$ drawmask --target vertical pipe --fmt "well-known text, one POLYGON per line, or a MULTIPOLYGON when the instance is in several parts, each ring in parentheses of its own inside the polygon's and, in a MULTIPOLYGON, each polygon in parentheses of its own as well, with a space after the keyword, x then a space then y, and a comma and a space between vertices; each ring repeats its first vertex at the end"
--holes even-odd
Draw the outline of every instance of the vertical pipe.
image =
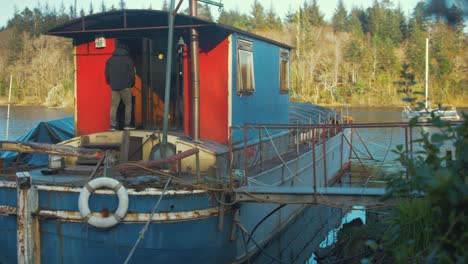
POLYGON ((142 66, 142 86, 141 90, 142 102, 142 122, 143 128, 148 128, 148 114, 147 93, 150 88, 151 90, 151 85, 148 89, 148 84, 149 82, 148 77, 152 77, 147 73, 151 73, 151 69, 150 71, 149 66, 150 63, 148 63, 151 58, 151 54, 150 56, 149 51, 148 44, 149 46, 149 41, 147 38, 143 38, 142 49, 143 49, 142 66))
POLYGON ((123 10, 124 24, 124 28, 127 28, 127 17, 126 10, 123 10))
POLYGON ((344 131, 341 131, 341 137, 340 152, 340 167, 344 166, 343 165, 343 157, 344 145, 343 147, 344 139, 344 131))
POLYGON ((8 140, 9 134, 9 124, 10 114, 11 100, 12 82, 12 75, 10 75, 9 93, 8 98, 7 118, 6 123, 6 140, 8 140))
MULTIPOLYGON (((181 159, 178 159, 177 162, 177 172, 179 177, 181 176, 182 164, 182 163, 181 159)), ((181 149, 180 151, 179 149, 178 154, 182 153, 181 149)))
POLYGON ((151 60, 152 60, 153 56, 153 41, 151 38, 148 43, 149 47, 149 73, 150 75, 149 80, 150 88, 146 91, 147 95, 147 106, 149 106, 148 119, 149 117, 149 128, 153 130, 156 129, 156 121, 154 117, 154 107, 155 109, 154 102, 154 97, 155 95, 153 91, 153 86, 154 82, 152 73, 153 71, 153 64, 151 60))
MULTIPOLYGON (((199 58, 198 54, 199 46, 198 31, 194 28, 190 28, 190 39, 191 37, 190 46, 191 68, 192 88, 192 94, 193 98, 192 103, 193 103, 192 118, 192 126, 193 140, 199 140, 199 129, 200 107, 200 97, 199 68, 199 58)), ((189 6, 190 12, 190 16, 195 17, 197 16, 197 0, 190 0, 189 6)))
POLYGON ((19 172, 16 179, 17 181, 17 263, 40 263, 40 238, 38 241, 39 223, 37 217, 32 216, 38 209, 38 202, 37 189, 32 186, 32 182, 30 174, 27 172, 19 172))
MULTIPOLYGON (((320 142, 322 130, 320 128, 319 130, 319 134, 317 138, 318 138, 318 142, 320 142)), ((318 124, 321 124, 321 114, 319 114, 318 119, 318 124)))
MULTIPOLYGON (((408 128, 409 127, 405 126, 405 156, 408 157, 408 128)), ((408 180, 409 176, 409 172, 407 167, 406 172, 406 177, 408 180)))
POLYGON ((9 93, 8 98, 8 104, 7 115, 7 119, 11 118, 10 117, 10 113, 11 99, 12 83, 12 75, 10 75, 9 93))
POLYGON ((411 157, 413 157, 413 127, 410 127, 409 130, 409 139, 410 149, 411 157))
POLYGON ((168 118, 169 113, 170 95, 170 84, 172 64, 172 56, 173 42, 174 20, 174 15, 173 11, 175 6, 175 0, 171 0, 170 4, 170 8, 168 13, 169 19, 169 23, 168 40, 166 68, 165 85, 165 90, 164 113, 163 134, 163 138, 162 142, 164 146, 167 142, 168 118))
POLYGON ((245 180, 245 184, 247 184, 248 170, 248 157, 247 140, 247 127, 245 126, 243 127, 244 133, 244 162, 245 180))
POLYGON ((232 131, 232 127, 229 127, 229 171, 230 187, 233 188, 234 188, 233 170, 233 153, 232 131))
POLYGON ((426 46, 425 63, 425 108, 428 109, 428 87, 429 63, 428 64, 429 56, 429 38, 426 38, 426 46))
POLYGON ((263 137, 262 128, 259 128, 259 146, 260 162, 260 167, 263 172, 263 140, 262 142, 263 137))
MULTIPOLYGON (((326 142, 325 137, 322 142, 323 148, 323 153, 324 169, 324 187, 327 187, 328 184, 327 183, 328 179, 327 174, 327 169, 326 148, 327 140, 326 142)), ((323 137, 327 136, 324 133, 323 137)))
POLYGON ((314 127, 313 132, 312 146, 313 156, 313 173, 314 195, 316 192, 316 178, 317 180, 316 173, 316 151, 315 134, 315 129, 314 127))
POLYGON ((299 146, 300 140, 299 125, 299 120, 296 120, 296 156, 300 155, 299 154, 299 146))
POLYGON ((200 168, 200 163, 199 152, 197 152, 196 155, 196 167, 197 181, 199 182, 201 181, 200 168))

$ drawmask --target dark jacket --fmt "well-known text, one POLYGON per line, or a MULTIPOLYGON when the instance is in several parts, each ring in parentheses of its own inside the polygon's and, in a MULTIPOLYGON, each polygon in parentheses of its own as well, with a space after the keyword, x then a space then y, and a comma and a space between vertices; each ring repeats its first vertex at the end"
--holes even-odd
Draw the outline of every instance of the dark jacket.
POLYGON ((111 57, 107 60, 106 65, 105 72, 106 80, 110 85, 112 90, 121 90, 133 87, 135 80, 135 75, 134 64, 132 60, 129 56, 127 50, 120 48, 116 48, 111 57))

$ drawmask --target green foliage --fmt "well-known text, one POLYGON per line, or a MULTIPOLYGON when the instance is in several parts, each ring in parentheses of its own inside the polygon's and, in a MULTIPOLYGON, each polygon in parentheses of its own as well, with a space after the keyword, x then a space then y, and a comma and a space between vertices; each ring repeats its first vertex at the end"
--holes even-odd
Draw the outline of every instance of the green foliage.
POLYGON ((249 22, 249 29, 251 30, 258 29, 262 30, 267 28, 266 18, 265 14, 265 10, 258 0, 254 0, 252 3, 251 8, 249 22))
MULTIPOLYGON (((453 126, 437 117, 432 116, 431 122, 433 126, 430 131, 423 132, 421 139, 416 141, 423 147, 414 153, 410 153, 404 150, 403 146, 399 146, 395 152, 400 155, 400 161, 411 177, 407 178, 403 177, 404 172, 389 179, 388 196, 402 199, 391 217, 386 235, 386 244, 393 252, 400 263, 417 262, 440 263, 464 263, 468 258, 466 247, 468 243, 468 169, 466 165, 468 161, 468 116, 464 114, 464 121, 460 124, 453 126), (445 146, 453 146, 454 153, 444 152, 445 146)), ((418 122, 415 119, 409 122, 412 127, 418 122)))
POLYGON ((414 254, 421 250, 426 250, 430 245, 432 237, 432 231, 434 228, 432 220, 430 203, 425 199, 415 199, 411 200, 403 200, 399 202, 397 209, 398 213, 391 215, 389 219, 389 225, 385 235, 386 239, 391 246, 392 251, 395 258, 399 263, 418 262, 422 261, 420 254, 414 254))
POLYGON ((347 17, 347 12, 343 3, 343 0, 339 0, 337 7, 335 10, 332 20, 332 25, 336 32, 337 31, 346 31, 347 29, 348 24, 347 17))
MULTIPOLYGON (((344 6, 344 1, 339 1, 332 20, 328 23, 320 9, 317 0, 306 0, 298 9, 292 4, 282 22, 273 6, 274 0, 269 8, 265 8, 259 1, 250 1, 250 9, 246 14, 237 10, 222 10, 217 22, 253 32, 293 46, 297 49, 291 51, 291 94, 301 100, 319 103, 338 103, 393 104, 399 102, 400 97, 395 91, 399 89, 405 92, 423 90, 424 79, 425 37, 431 37, 430 66, 430 98, 433 102, 456 99, 458 105, 465 103, 468 96, 468 78, 466 72, 468 58, 466 53, 467 39, 463 32, 463 25, 457 4, 447 9, 443 23, 431 23, 430 10, 426 9, 423 1, 417 4, 408 22, 400 7, 394 7, 391 0, 375 0, 371 8, 354 7, 348 12, 344 6)), ((0 43, 0 78, 4 83, 8 75, 21 75, 21 80, 31 79, 24 75, 22 67, 30 65, 35 53, 40 47, 30 45, 42 34, 52 27, 77 17, 77 11, 73 5, 69 6, 60 3, 59 8, 40 3, 35 7, 15 11, 6 28, 8 32, 0 43)), ((28 96, 28 91, 37 89, 37 83, 25 81, 19 85, 25 92, 17 91, 18 96, 28 96)), ((212 20, 210 9, 206 4, 198 4, 199 17, 212 20)), ((100 12, 116 10, 114 3, 106 8, 105 1, 100 1, 100 12)), ((81 10, 81 14, 94 12, 99 2, 90 2, 87 10, 81 10)), ((114 2, 121 9, 126 5, 124 0, 114 2)), ((163 9, 167 9, 168 0, 161 1, 163 9)), ((65 57, 72 52, 68 50, 61 56, 65 57)), ((73 64, 67 65, 63 68, 73 68, 73 64)))
POLYGON ((199 4, 197 5, 198 11, 198 17, 205 19, 209 21, 213 21, 213 16, 212 16, 210 8, 208 4, 201 5, 199 4))
POLYGON ((306 2, 304 2, 304 5, 301 11, 302 13, 303 11, 303 18, 304 16, 311 26, 321 26, 325 25, 324 15, 323 14, 320 10, 317 3, 317 0, 312 0, 312 5, 309 5, 306 0, 306 2))
POLYGON ((238 10, 231 10, 227 11, 223 10, 220 15, 218 19, 218 23, 233 26, 237 28, 244 29, 244 30, 248 28, 249 22, 248 17, 244 14, 243 14, 238 10))

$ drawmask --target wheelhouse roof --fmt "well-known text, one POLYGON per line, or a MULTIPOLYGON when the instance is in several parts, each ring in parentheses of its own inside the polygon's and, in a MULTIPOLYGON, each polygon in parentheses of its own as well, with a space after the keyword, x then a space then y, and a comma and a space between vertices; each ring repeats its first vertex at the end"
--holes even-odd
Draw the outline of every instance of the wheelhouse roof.
MULTIPOLYGON (((85 42, 94 39, 96 35, 102 34, 107 37, 148 37, 155 36, 155 31, 167 31, 168 27, 168 12, 159 10, 117 10, 85 16, 72 20, 50 29, 47 33, 49 35, 71 38, 78 42, 85 42)), ((186 32, 193 27, 197 28, 201 34, 206 33, 210 36, 216 37, 225 37, 234 33, 238 33, 255 39, 259 39, 276 45, 285 48, 289 49, 293 48, 289 45, 229 26, 182 14, 177 14, 174 21, 174 27, 176 31, 182 31, 186 32)))

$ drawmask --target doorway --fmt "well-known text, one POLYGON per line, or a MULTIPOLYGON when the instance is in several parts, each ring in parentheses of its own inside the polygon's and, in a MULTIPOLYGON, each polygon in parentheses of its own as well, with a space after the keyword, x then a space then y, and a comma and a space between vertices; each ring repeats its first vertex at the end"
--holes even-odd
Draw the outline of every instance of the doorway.
MULTIPOLYGON (((138 129, 147 129, 156 130, 163 129, 165 88, 167 54, 167 43, 165 38, 160 37, 155 39, 145 38, 120 38, 116 40, 116 45, 123 44, 126 46, 130 56, 134 62, 136 70, 135 85, 132 89, 133 100, 132 123, 138 129)), ((169 129, 174 130, 183 130, 183 60, 174 47, 174 54, 172 60, 172 65, 170 87, 168 125, 169 129)))

